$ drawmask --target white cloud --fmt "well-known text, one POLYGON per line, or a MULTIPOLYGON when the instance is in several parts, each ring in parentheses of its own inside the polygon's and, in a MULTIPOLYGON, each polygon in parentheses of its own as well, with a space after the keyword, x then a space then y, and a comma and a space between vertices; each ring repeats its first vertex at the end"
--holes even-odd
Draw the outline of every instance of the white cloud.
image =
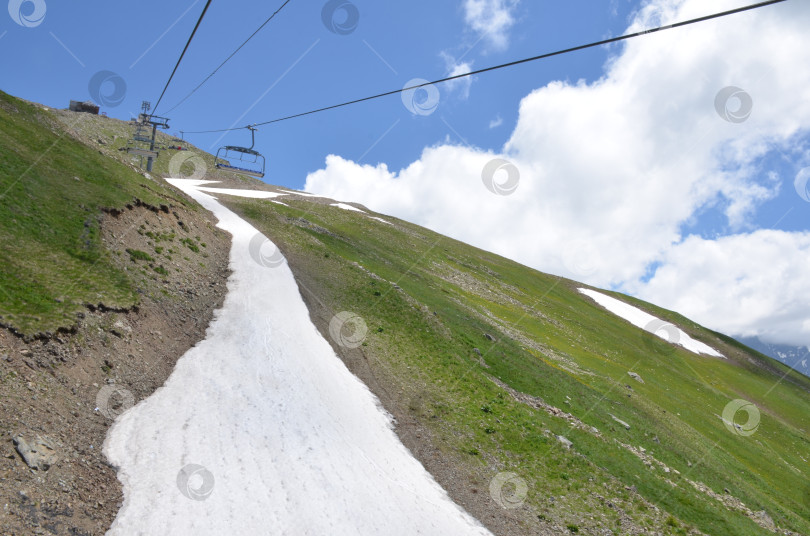
POLYGON ((499 115, 495 118, 489 122, 489 127, 487 128, 492 129, 497 128, 503 124, 503 120, 499 115))
MULTIPOLYGON (((661 279, 668 265, 681 266, 694 237, 682 243, 682 227, 708 208, 722 210, 733 229, 750 231, 750 217, 760 203, 774 196, 780 186, 762 165, 762 157, 772 149, 792 145, 810 130, 810 70, 799 66, 810 65, 810 11, 799 3, 786 4, 630 40, 607 64, 604 76, 593 84, 554 82, 534 91, 521 101, 517 126, 500 154, 445 144, 425 149, 420 159, 399 172, 357 165, 332 155, 325 168, 307 177, 306 189, 343 200, 356 201, 546 271, 604 286, 616 286, 638 291, 713 327, 723 325, 753 333, 766 317, 779 321, 778 310, 765 307, 757 318, 732 305, 715 321, 716 310, 703 315, 697 302, 674 298, 695 288, 668 275, 675 285, 669 296, 652 280, 647 288, 639 283, 654 262, 663 262, 661 279), (487 162, 497 157, 512 161, 520 171, 520 185, 511 196, 495 196, 483 186, 481 173, 487 162), (727 122, 715 111, 715 97, 722 88, 733 85, 744 89, 754 102, 750 117, 742 123, 727 122)), ((732 1, 716 1, 709 7, 699 0, 661 0, 644 5, 632 29, 677 21, 735 7, 732 1)), ((789 235, 780 248, 780 262, 807 269, 799 235, 789 235)), ((721 269, 699 272, 707 288, 723 289, 734 284, 721 269)), ((810 296, 810 277, 793 283, 803 288, 792 295, 810 296)), ((754 247, 765 243, 754 233, 737 237, 754 247)), ((770 275, 766 265, 750 264, 750 272, 770 275)), ((772 293, 770 285, 752 286, 751 292, 772 293)), ((803 316, 810 319, 810 299, 804 301, 803 316)), ((802 333, 792 322, 788 331, 799 337, 802 333)))
MULTIPOLYGON (((441 56, 445 61, 447 72, 447 77, 455 76, 471 72, 472 70, 472 62, 457 62, 453 57, 442 51, 441 56)), ((444 83, 444 87, 450 92, 459 91, 459 96, 463 99, 468 99, 473 78, 469 76, 453 80, 444 83)))
POLYGON ((507 48, 509 41, 509 31, 516 21, 513 12, 519 0, 464 0, 464 11, 465 21, 471 30, 487 41, 494 50, 501 50, 507 48))
POLYGON ((726 333, 747 336, 758 336, 767 342, 778 342, 800 346, 810 344, 810 316, 807 311, 810 300, 810 286, 807 282, 810 263, 810 233, 792 233, 770 230, 761 230, 752 233, 722 237, 716 240, 707 240, 692 236, 666 253, 664 263, 649 282, 634 285, 634 292, 644 299, 679 310, 688 311, 692 319, 726 333))

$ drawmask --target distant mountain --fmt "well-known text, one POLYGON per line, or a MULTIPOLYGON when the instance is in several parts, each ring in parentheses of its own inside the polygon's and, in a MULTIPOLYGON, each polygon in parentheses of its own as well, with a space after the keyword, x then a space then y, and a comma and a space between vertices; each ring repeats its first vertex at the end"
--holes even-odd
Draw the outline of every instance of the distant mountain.
POLYGON ((757 337, 739 337, 737 340, 750 347, 764 354, 774 358, 804 374, 810 376, 810 348, 802 346, 793 346, 778 344, 773 344, 764 342, 757 337))

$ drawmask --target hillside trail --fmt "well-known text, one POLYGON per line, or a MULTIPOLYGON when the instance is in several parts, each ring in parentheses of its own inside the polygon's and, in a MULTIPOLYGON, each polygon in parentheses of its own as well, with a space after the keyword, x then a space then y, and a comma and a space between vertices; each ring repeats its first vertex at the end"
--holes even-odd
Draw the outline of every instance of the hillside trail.
POLYGON ((218 226, 233 235, 227 297, 208 329, 205 339, 182 356, 164 387, 119 417, 107 436, 103 452, 118 469, 126 499, 108 535, 155 534, 408 534, 489 535, 488 531, 455 503, 396 437, 390 417, 373 394, 346 367, 312 323, 290 269, 279 254, 267 259, 258 257, 256 244, 273 247, 257 230, 218 202, 212 193, 197 189, 209 181, 168 179, 218 218, 218 226))

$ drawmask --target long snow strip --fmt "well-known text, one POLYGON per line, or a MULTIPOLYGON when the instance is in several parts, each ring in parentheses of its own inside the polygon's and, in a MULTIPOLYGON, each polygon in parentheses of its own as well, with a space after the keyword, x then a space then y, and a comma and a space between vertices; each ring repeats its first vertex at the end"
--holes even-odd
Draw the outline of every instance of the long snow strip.
POLYGON ((677 344, 690 351, 697 354, 704 354, 717 357, 725 357, 707 345, 694 339, 677 327, 626 303, 606 295, 589 289, 579 288, 578 291, 588 296, 610 312, 649 332, 654 334, 671 343, 677 344))
POLYGON ((107 435, 103 452, 117 469, 124 491, 124 502, 108 535, 221 535, 225 534, 334 535, 484 535, 490 533, 455 503, 404 446, 393 431, 391 419, 365 385, 349 371, 313 325, 292 274, 283 257, 257 255, 257 243, 273 252, 274 246, 253 227, 197 187, 205 182, 170 178, 169 182, 184 191, 219 218, 218 226, 233 235, 227 297, 207 330, 206 338, 182 356, 165 385, 119 417, 107 435))

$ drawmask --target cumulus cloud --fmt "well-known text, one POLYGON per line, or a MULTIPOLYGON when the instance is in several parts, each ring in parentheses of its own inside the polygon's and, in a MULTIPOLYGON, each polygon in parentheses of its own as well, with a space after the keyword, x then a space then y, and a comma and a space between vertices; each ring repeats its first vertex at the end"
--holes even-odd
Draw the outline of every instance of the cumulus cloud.
POLYGON ((466 25, 482 39, 486 40, 494 50, 503 50, 509 45, 509 31, 515 22, 514 13, 518 0, 465 0, 463 7, 466 25))
MULTIPOLYGON (((781 184, 762 164, 773 149, 796 145, 810 129, 810 70, 798 67, 810 64, 810 10, 798 3, 787 4, 630 40, 606 64, 604 77, 592 83, 553 82, 530 93, 520 104, 518 122, 507 144, 497 153, 449 145, 427 147, 418 161, 399 171, 361 165, 330 155, 324 169, 307 176, 306 189, 336 198, 357 201, 539 269, 600 285, 630 290, 714 326, 754 333, 767 317, 778 325, 781 313, 775 302, 763 298, 773 290, 752 275, 751 292, 762 292, 758 317, 743 313, 739 305, 703 313, 698 302, 675 298, 692 292, 687 279, 677 279, 666 269, 685 265, 689 253, 700 254, 695 237, 683 238, 684 227, 706 209, 722 210, 737 239, 754 248, 769 243, 751 228, 751 216, 762 202, 775 196, 781 184), (509 195, 495 195, 483 185, 485 165, 495 158, 506 159, 519 171, 519 186, 509 195), (742 89, 745 94, 716 102, 729 85, 742 89), (662 290, 666 276, 675 286, 668 295, 662 290), (752 105, 748 111, 740 109, 748 97, 752 105), (650 280, 651 267, 661 266, 650 280)), ((709 7, 699 0, 659 0, 646 4, 638 13, 629 30, 665 24, 735 7, 732 1, 716 1, 709 7)), ((700 275, 705 284, 707 300, 741 297, 725 288, 734 284, 723 270, 704 270, 700 275)), ((780 243, 780 262, 807 269, 802 235, 787 235, 780 243)), ((768 268, 761 264, 749 264, 750 273, 767 275, 768 268)), ((805 290, 792 295, 809 296, 810 278, 795 282, 805 290)), ((717 241, 705 244, 729 248, 742 243, 717 241)), ((793 313, 810 319, 810 299, 802 312, 793 313)), ((798 336, 803 333, 794 321, 787 330, 798 336)), ((502 172, 494 181, 507 180, 502 172)))
POLYGON ((502 119, 499 114, 498 116, 490 121, 488 128, 491 129, 497 128, 503 124, 503 119, 502 119))
POLYGON ((807 269, 810 264, 810 232, 794 233, 771 230, 760 230, 752 233, 727 236, 710 241, 692 235, 665 254, 663 265, 647 283, 633 285, 636 295, 655 303, 665 303, 677 310, 690 311, 690 318, 722 332, 745 336, 758 336, 764 341, 803 346, 810 345, 810 316, 807 311, 810 300, 810 286, 807 282, 807 269))

